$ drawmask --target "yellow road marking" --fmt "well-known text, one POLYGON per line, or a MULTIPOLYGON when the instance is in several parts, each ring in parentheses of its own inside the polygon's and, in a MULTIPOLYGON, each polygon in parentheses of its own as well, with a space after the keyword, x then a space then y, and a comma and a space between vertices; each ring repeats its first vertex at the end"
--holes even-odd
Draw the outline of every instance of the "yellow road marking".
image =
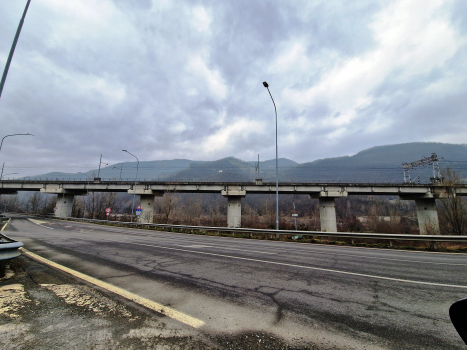
POLYGON ((50 224, 50 222, 41 221, 29 218, 28 219, 29 221, 35 224, 48 229, 52 229, 53 231, 53 228, 46 226, 42 225, 45 224, 50 224))
POLYGON ((11 220, 11 217, 3 226, 1 230, 0 231, 4 231, 5 228, 11 220))
POLYGON ((198 328, 206 324, 200 320, 168 307, 137 295, 123 289, 97 279, 66 267, 44 258, 23 248, 20 248, 24 254, 36 260, 58 269, 74 276, 97 286, 105 289, 121 296, 145 307, 153 310, 171 318, 195 328, 198 328))

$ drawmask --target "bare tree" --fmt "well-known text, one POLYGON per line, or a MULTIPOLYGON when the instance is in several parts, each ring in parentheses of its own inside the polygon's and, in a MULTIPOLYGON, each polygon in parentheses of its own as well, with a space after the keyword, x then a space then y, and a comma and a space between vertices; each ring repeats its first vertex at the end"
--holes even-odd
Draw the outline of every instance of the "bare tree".
POLYGON ((28 196, 26 204, 27 206, 28 211, 35 214, 38 213, 44 201, 44 194, 43 194, 39 192, 34 192, 28 196))
POLYGON ((199 195, 193 195, 186 198, 183 204, 183 209, 182 211, 185 223, 189 225, 198 225, 202 214, 202 206, 201 199, 199 195))
POLYGON ((442 185, 445 186, 446 193, 445 194, 445 198, 440 199, 440 206, 439 210, 441 231, 453 235, 462 235, 466 233, 467 226, 467 206, 465 200, 461 197, 456 195, 456 189, 461 183, 460 179, 457 173, 447 168, 443 173, 443 178, 442 185))
POLYGON ((155 201, 155 202, 161 213, 163 214, 165 223, 169 223, 170 216, 175 210, 179 201, 179 199, 178 195, 174 192, 166 191, 168 192, 165 192, 163 197, 157 197, 155 201))

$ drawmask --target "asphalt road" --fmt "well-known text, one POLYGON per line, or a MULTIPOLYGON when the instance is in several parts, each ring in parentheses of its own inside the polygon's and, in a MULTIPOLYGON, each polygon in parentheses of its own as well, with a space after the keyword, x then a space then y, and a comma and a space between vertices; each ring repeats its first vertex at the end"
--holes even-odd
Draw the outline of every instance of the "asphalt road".
POLYGON ((26 249, 60 264, 169 307, 204 322, 196 331, 205 335, 224 336, 228 339, 243 334, 270 334, 290 346, 325 349, 466 349, 449 320, 448 309, 453 302, 467 296, 467 255, 388 250, 241 239, 140 230, 54 220, 31 220, 16 217, 7 227, 4 233, 10 237, 23 242, 26 249))

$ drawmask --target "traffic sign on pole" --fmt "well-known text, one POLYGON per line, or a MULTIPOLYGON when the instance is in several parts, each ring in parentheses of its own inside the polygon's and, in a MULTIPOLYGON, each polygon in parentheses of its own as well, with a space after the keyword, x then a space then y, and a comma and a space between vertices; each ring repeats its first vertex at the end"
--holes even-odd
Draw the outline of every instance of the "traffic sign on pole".
POLYGON ((136 214, 137 216, 141 215, 142 210, 141 205, 138 205, 136 208, 136 214))

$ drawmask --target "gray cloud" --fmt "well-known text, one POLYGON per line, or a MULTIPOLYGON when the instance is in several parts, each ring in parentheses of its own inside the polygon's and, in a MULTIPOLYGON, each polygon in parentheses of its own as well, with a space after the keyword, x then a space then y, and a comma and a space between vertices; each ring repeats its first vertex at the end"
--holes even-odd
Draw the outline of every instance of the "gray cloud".
MULTIPOLYGON (((251 160, 259 153, 262 159, 274 158, 274 108, 262 81, 267 80, 278 108, 280 156, 303 162, 325 157, 351 154, 375 145, 415 141, 465 142, 467 13, 461 0, 443 3, 417 0, 405 1, 280 1, 273 4, 260 1, 163 1, 79 0, 72 2, 36 0, 31 3, 0 103, 0 119, 3 135, 30 131, 36 136, 7 140, 0 157, 7 168, 25 175, 57 170, 74 172, 95 168, 101 153, 108 163, 132 160, 120 150, 126 148, 143 160, 182 158, 209 160, 230 156, 251 160)), ((0 15, 0 63, 3 67, 26 0, 3 3, 0 15)))

